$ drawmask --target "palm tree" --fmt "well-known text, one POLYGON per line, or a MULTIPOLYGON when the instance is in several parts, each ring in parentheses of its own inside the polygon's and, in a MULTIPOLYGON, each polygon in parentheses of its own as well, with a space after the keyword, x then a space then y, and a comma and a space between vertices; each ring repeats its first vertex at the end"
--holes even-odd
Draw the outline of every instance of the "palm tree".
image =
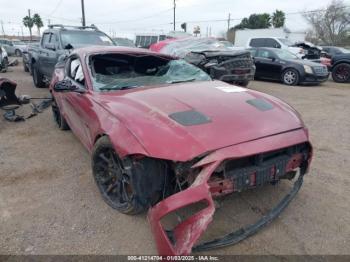
POLYGON ((44 26, 43 23, 43 22, 39 14, 35 13, 33 16, 33 22, 36 27, 37 27, 39 36, 40 36, 40 28, 44 26))
POLYGON ((34 24, 33 18, 29 17, 30 16, 26 16, 23 18, 23 22, 24 26, 28 28, 30 33, 30 38, 32 41, 32 28, 34 24))
POLYGON ((277 10, 273 13, 272 18, 272 23, 275 28, 279 28, 284 26, 285 22, 285 14, 284 12, 280 10, 277 10))

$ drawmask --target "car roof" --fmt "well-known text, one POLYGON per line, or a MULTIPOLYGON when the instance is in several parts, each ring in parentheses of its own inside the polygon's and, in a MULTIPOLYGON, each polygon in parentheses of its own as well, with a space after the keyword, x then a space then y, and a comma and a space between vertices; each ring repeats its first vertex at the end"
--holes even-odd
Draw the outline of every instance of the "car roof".
POLYGON ((152 55, 161 57, 165 57, 169 58, 174 59, 172 56, 155 52, 151 51, 147 49, 130 47, 118 46, 87 46, 89 47, 85 47, 79 48, 74 50, 73 53, 81 55, 81 56, 86 55, 101 54, 108 53, 112 53, 119 54, 117 53, 135 54, 139 54, 152 55))

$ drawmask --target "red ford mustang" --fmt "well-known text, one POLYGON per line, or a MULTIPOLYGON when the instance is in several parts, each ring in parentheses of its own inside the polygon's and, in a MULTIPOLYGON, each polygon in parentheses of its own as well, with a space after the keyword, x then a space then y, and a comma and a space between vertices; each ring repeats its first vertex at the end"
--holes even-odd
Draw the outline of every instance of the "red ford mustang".
POLYGON ((206 73, 182 60, 141 49, 110 47, 91 47, 76 50, 57 64, 50 87, 53 98, 53 116, 60 129, 71 129, 92 155, 92 166, 94 178, 105 202, 122 213, 133 214, 148 210, 148 216, 160 255, 179 255, 234 244, 252 234, 278 216, 300 189, 311 160, 312 148, 309 142, 308 132, 298 114, 293 108, 276 98, 262 93, 212 80, 206 73), (253 224, 211 241, 195 245, 212 220, 215 209, 213 198, 277 182, 282 179, 292 179, 296 180, 288 193, 271 212, 253 224), (192 212, 187 218, 171 226, 164 226, 163 219, 188 207, 192 212), (191 208, 196 205, 196 212, 191 208))

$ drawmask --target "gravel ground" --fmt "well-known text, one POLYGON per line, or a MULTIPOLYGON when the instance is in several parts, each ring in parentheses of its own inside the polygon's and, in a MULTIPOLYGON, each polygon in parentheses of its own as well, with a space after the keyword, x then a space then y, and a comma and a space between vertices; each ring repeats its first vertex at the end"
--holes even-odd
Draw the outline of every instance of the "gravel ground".
MULTIPOLYGON (((53 122, 50 108, 43 113, 27 121, 19 123, 7 123, 0 117, 0 254, 155 254, 156 250, 145 214, 132 217, 120 214, 106 205, 101 198, 92 178, 89 154, 72 133, 58 130, 53 122)), ((208 252, 212 254, 350 254, 350 179, 349 175, 350 141, 350 84, 337 84, 331 81, 315 87, 287 87, 277 83, 255 81, 250 84, 250 88, 279 97, 294 106, 301 114, 309 129, 315 152, 311 171, 305 179, 304 185, 298 195, 278 219, 255 235, 234 246, 208 252)), ((229 197, 221 206, 216 214, 215 221, 204 238, 232 230, 235 226, 252 221, 260 215, 265 213, 292 186, 287 181, 275 186, 269 186, 229 197)), ((46 96, 49 90, 34 88, 31 77, 19 66, 0 76, 9 78, 18 82, 17 94, 28 94, 32 96, 46 96)), ((30 111, 27 105, 23 111, 26 115, 30 111)))

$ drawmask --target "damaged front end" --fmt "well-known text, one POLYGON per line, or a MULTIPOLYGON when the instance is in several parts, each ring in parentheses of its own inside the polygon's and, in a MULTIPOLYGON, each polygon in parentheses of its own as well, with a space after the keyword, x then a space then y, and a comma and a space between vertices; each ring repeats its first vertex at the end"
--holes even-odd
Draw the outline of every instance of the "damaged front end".
POLYGON ((254 79, 255 71, 255 67, 254 62, 249 51, 210 51, 196 52, 192 51, 183 58, 188 62, 200 68, 209 74, 213 79, 217 79, 229 83, 233 83, 246 86, 249 81, 254 79))
POLYGON ((186 255, 194 251, 202 251, 234 244, 255 233, 274 219, 284 210, 298 192, 303 182, 303 177, 307 172, 312 158, 312 148, 307 138, 307 132, 302 129, 299 130, 268 137, 220 149, 190 163, 190 168, 186 170, 186 165, 181 165, 177 172, 179 191, 158 203, 149 210, 148 217, 155 239, 159 255, 186 255), (269 183, 274 184, 283 179, 293 179, 299 172, 299 176, 291 190, 269 213, 253 224, 228 233, 222 237, 195 246, 212 221, 215 210, 214 199, 233 193, 262 186, 269 183), (181 210, 186 208, 192 209, 191 214, 184 218, 178 215, 180 221, 170 227, 166 223, 167 216, 174 214, 180 214, 181 210), (184 172, 189 179, 183 179, 184 172))

